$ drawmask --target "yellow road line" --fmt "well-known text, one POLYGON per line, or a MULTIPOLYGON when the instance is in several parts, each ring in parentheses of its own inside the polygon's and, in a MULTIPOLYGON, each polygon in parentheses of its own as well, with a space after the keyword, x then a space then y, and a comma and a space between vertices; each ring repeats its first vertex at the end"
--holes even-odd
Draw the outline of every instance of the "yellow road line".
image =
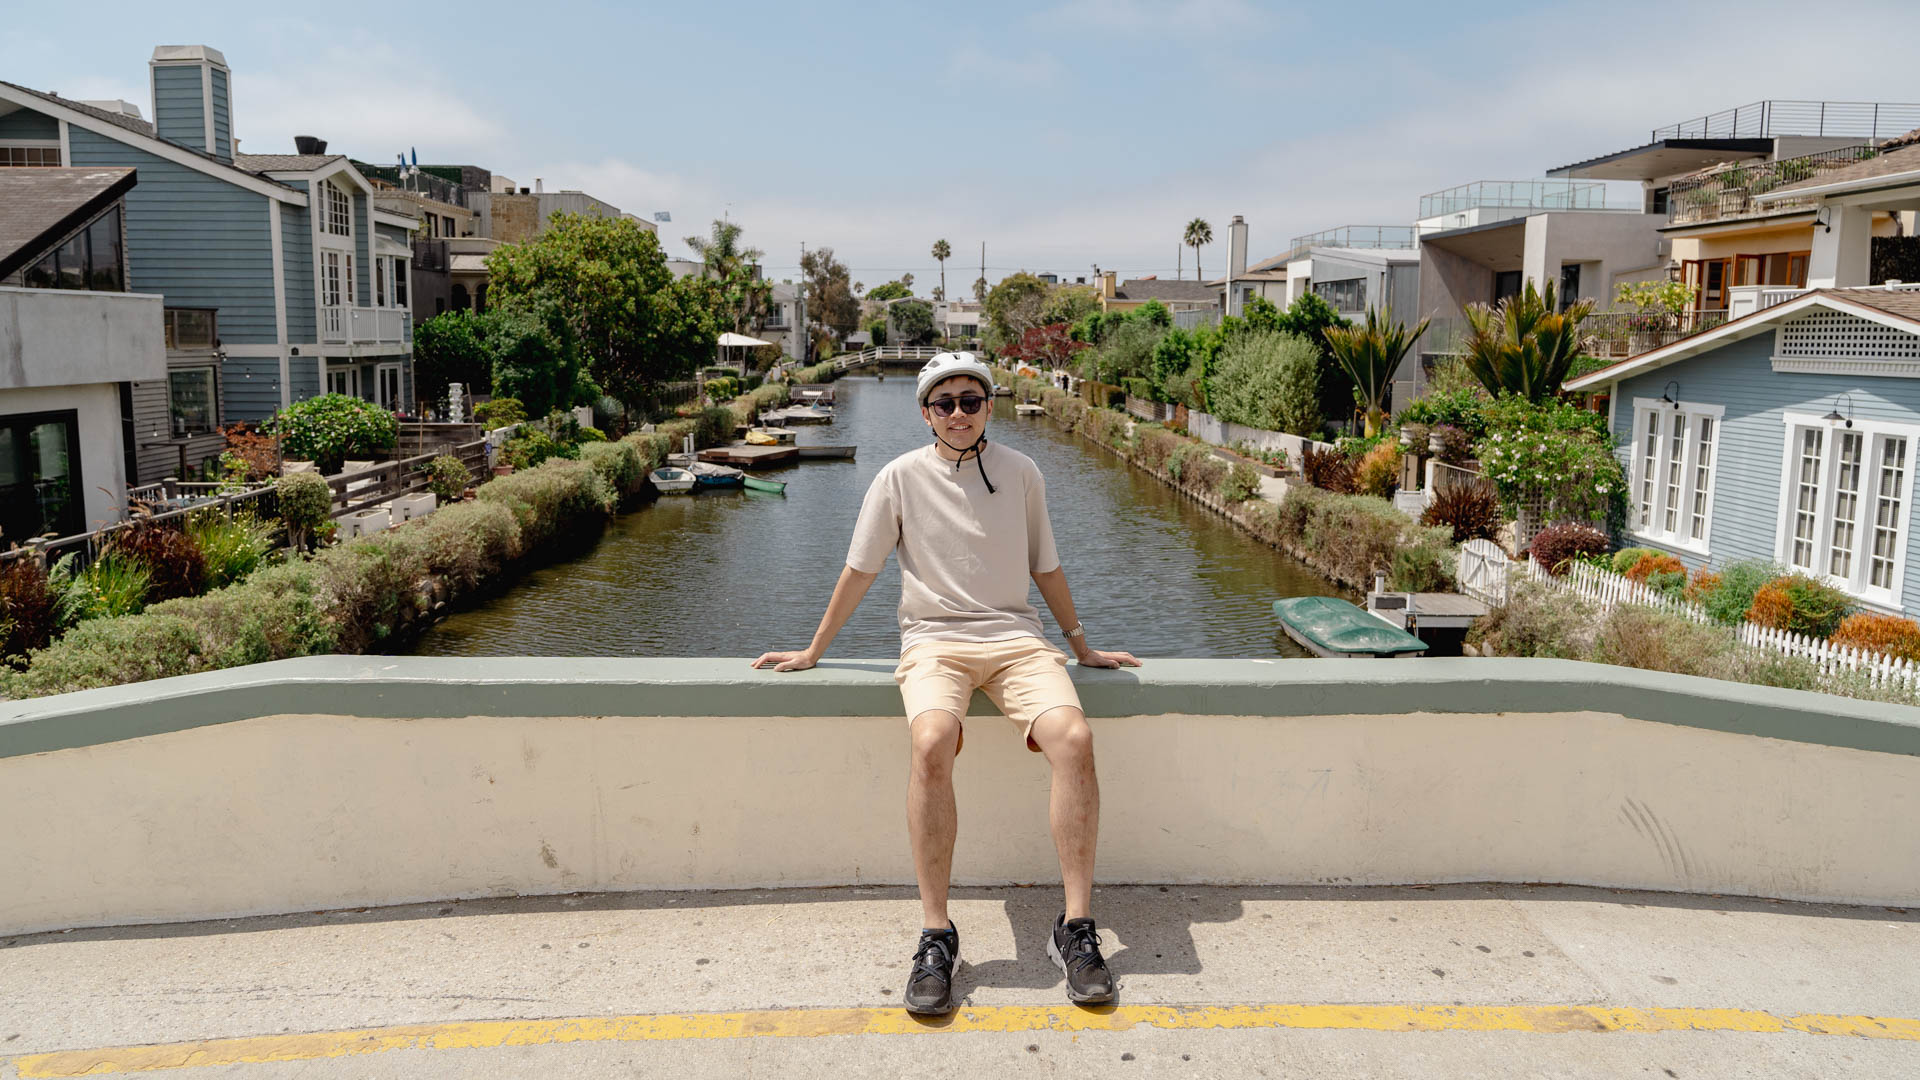
POLYGON ((813 1037, 833 1035, 907 1035, 945 1032, 1118 1031, 1140 1026, 1172 1030, 1291 1028, 1393 1031, 1492 1031, 1546 1033, 1664 1032, 1693 1031, 1835 1035, 1920 1042, 1920 1019, 1804 1014, 1785 1016, 1758 1010, 1722 1009, 1623 1008, 1592 1006, 1441 1006, 1274 1004, 1247 1006, 1121 1006, 1099 1011, 1061 1006, 996 1006, 965 1008, 940 1020, 922 1021, 897 1008, 811 1009, 458 1022, 33 1054, 12 1059, 19 1078, 46 1078, 356 1056, 395 1050, 475 1049, 567 1043, 813 1037))

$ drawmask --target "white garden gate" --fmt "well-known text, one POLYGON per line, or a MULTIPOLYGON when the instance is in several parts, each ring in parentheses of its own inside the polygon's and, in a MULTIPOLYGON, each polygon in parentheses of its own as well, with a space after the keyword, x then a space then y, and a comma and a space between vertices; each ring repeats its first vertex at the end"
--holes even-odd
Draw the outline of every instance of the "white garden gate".
POLYGON ((1456 570, 1461 592, 1491 606, 1503 605, 1508 600, 1508 575, 1511 562, 1505 552, 1495 543, 1483 538, 1475 538, 1462 545, 1456 570))

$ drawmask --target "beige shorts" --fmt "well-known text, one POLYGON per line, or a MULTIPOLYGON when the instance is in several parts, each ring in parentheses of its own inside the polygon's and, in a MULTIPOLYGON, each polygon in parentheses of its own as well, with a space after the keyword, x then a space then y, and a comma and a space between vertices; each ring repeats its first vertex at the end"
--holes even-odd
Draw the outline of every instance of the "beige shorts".
POLYGON ((1021 729, 1029 751, 1040 751, 1031 734, 1035 720, 1050 709, 1063 706, 1081 707, 1077 692, 1066 671, 1067 657, 1050 643, 1030 635, 989 642, 924 641, 904 652, 894 675, 900 685, 909 724, 922 712, 944 708, 963 723, 974 688, 982 689, 991 702, 1021 729))

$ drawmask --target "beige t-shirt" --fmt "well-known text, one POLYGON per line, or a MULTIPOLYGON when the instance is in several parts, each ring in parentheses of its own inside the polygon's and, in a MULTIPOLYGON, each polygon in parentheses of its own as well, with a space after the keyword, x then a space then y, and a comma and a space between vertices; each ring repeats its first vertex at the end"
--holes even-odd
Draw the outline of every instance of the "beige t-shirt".
POLYGON ((972 456, 959 464, 941 459, 932 444, 902 455, 881 468, 865 497, 845 563, 858 572, 879 573, 890 552, 897 550, 903 586, 898 612, 903 652, 922 642, 936 640, 984 642, 1024 636, 1045 637, 1037 612, 1029 601, 1030 573, 1053 571, 1060 566, 1048 517, 1042 474, 1029 456, 990 441, 979 458, 996 491, 989 493, 972 456))

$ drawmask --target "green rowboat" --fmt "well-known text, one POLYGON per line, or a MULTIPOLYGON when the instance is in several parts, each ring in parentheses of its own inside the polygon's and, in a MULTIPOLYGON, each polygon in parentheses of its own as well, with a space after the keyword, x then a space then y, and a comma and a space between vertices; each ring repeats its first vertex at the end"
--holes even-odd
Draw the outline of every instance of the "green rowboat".
POLYGON ((743 478, 746 489, 775 493, 784 493, 786 486, 786 481, 773 480, 747 473, 743 478))
POLYGON ((1346 601, 1331 597, 1309 596, 1275 600, 1273 609, 1290 638, 1319 657, 1394 657, 1409 656, 1426 651, 1428 645, 1415 636, 1393 626, 1346 601))

